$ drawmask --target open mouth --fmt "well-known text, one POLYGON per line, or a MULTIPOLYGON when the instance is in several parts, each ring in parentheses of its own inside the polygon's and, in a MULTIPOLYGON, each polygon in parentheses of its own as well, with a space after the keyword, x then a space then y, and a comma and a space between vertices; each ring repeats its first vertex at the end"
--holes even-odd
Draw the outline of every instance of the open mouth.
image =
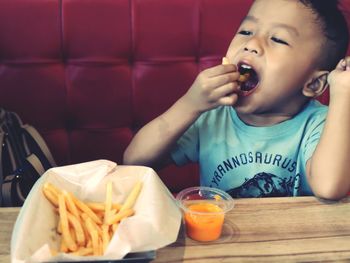
POLYGON ((248 95, 252 93, 258 85, 259 83, 259 77, 257 73, 252 66, 248 65, 249 64, 240 63, 238 66, 238 70, 241 76, 240 76, 239 80, 240 84, 240 88, 242 95, 248 95))

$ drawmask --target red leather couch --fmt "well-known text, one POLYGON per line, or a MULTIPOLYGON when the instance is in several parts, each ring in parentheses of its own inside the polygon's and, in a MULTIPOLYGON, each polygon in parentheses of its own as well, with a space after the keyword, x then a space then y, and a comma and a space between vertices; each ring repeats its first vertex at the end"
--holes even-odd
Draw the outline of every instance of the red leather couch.
MULTIPOLYGON (((34 125, 42 134, 59 165, 75 163, 104 158, 115 161, 121 165, 123 152, 137 129, 165 110, 189 88, 200 70, 222 62, 221 58, 225 53, 230 41, 253 0, 0 0, 0 106, 18 113, 25 121, 34 125)), ((191 165, 181 168, 172 166, 158 172, 171 191, 176 192, 188 186, 198 184, 198 174, 196 165, 191 165)), ((320 99, 327 104, 327 95, 320 99)))

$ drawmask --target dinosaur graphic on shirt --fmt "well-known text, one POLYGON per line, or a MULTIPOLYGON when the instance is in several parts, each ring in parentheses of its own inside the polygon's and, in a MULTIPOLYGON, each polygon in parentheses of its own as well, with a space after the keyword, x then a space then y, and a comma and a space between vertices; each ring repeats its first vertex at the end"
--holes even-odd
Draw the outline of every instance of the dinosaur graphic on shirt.
POLYGON ((293 190, 295 187, 295 177, 282 178, 270 173, 261 172, 257 174, 252 178, 247 180, 240 186, 229 190, 226 192, 234 198, 261 197, 278 197, 293 196, 293 190))

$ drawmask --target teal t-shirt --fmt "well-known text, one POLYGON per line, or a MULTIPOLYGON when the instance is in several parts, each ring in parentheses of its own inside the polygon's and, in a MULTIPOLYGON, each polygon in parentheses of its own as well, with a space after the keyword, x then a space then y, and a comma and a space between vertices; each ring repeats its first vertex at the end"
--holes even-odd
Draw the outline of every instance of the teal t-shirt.
POLYGON ((226 191, 234 197, 298 196, 303 195, 313 195, 307 182, 305 169, 307 160, 311 157, 321 136, 328 108, 315 100, 311 100, 300 113, 291 119, 269 127, 256 127, 247 125, 239 119, 233 107, 223 106, 203 113, 196 121, 181 137, 170 154, 177 165, 183 165, 189 162, 199 162, 200 170, 200 185, 219 188, 226 191))

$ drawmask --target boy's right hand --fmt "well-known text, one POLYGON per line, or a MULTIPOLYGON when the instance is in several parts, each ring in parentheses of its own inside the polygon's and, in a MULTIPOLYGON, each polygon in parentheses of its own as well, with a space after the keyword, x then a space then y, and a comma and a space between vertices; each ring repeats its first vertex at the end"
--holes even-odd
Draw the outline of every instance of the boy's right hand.
POLYGON ((194 82, 183 98, 189 105, 194 111, 200 113, 217 107, 223 105, 229 105, 233 106, 236 102, 238 98, 239 85, 237 81, 240 75, 238 71, 236 66, 232 64, 225 65, 220 65, 209 68, 203 71, 199 74, 194 82))

